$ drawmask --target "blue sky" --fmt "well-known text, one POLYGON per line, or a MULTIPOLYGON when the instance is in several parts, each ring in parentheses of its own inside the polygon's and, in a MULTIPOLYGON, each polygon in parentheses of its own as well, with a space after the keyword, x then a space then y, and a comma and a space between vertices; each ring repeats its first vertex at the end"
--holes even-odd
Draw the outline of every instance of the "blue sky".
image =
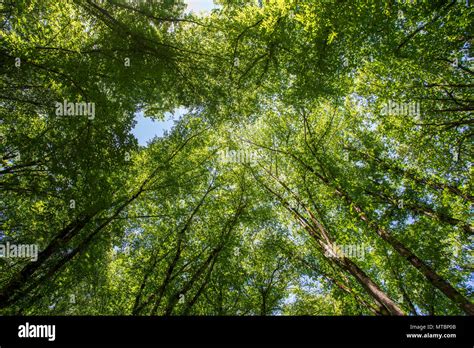
POLYGON ((188 0, 184 2, 186 2, 190 11, 198 13, 198 12, 203 11, 209 11, 213 8, 215 7, 213 0, 188 0))
MULTIPOLYGON (((163 121, 155 121, 144 116, 142 112, 137 113, 135 116, 137 123, 131 133, 137 138, 140 145, 146 146, 148 141, 152 140, 156 136, 162 137, 165 130, 170 130, 174 124, 174 120, 176 120, 186 112, 184 108, 175 109, 174 115, 170 113, 166 115, 166 119, 163 121)), ((187 0, 188 10, 195 13, 207 12, 216 7, 213 2, 213 0, 187 0)))
POLYGON ((143 116, 143 112, 139 112, 135 114, 135 119, 137 122, 131 133, 136 137, 138 141, 140 146, 146 146, 148 142, 156 136, 162 137, 165 130, 169 130, 174 126, 174 121, 179 119, 185 112, 186 114, 186 109, 182 108, 178 108, 172 113, 167 113, 164 121, 159 121, 143 116))

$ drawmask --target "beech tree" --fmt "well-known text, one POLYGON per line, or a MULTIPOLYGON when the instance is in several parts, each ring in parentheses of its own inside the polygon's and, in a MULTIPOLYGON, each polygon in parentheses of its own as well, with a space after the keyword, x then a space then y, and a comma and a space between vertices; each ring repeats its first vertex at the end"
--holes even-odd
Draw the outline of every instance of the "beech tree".
POLYGON ((208 14, 188 14, 185 1, 24 0, 1 5, 0 76, 1 158, 0 175, 0 252, 11 246, 37 244, 37 259, 0 256, 0 314, 50 315, 474 315, 472 279, 472 110, 472 6, 463 1, 331 1, 323 0, 215 1, 217 7, 208 14), (187 110, 164 135, 141 147, 132 133, 138 113, 159 121, 178 108, 187 110))

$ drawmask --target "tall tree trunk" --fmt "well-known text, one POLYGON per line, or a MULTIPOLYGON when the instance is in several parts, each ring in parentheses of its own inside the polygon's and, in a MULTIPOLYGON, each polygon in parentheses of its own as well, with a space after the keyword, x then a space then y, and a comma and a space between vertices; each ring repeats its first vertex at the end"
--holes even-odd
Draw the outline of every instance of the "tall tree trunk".
POLYGON ((311 167, 298 157, 293 154, 286 153, 300 163, 314 175, 318 178, 325 184, 333 189, 336 194, 346 201, 349 206, 352 206, 357 213, 357 216, 376 232, 380 237, 388 243, 403 257, 418 270, 423 274, 432 285, 440 290, 450 299, 466 312, 467 314, 474 315, 474 305, 461 294, 444 279, 406 247, 382 227, 375 222, 370 220, 362 209, 352 199, 340 186, 334 183, 311 167))
POLYGON ((184 287, 177 292, 172 296, 171 296, 167 306, 164 312, 164 315, 168 316, 172 314, 173 309, 178 301, 180 295, 185 295, 188 293, 199 278, 205 271, 212 262, 218 255, 222 247, 218 247, 212 251, 208 257, 202 265, 198 269, 193 275, 189 281, 184 285, 184 287))
POLYGON ((437 274, 434 270, 419 258, 410 250, 390 233, 374 221, 370 220, 360 206, 354 203, 347 193, 337 190, 336 191, 339 195, 345 198, 346 202, 354 208, 360 219, 366 223, 370 227, 385 241, 404 258, 425 276, 432 285, 440 290, 449 298, 467 313, 467 314, 474 315, 474 305, 461 294, 443 278, 437 274))
MULTIPOLYGON (((353 276, 369 294, 373 297, 377 304, 385 308, 388 313, 392 315, 406 315, 398 306, 384 291, 380 289, 374 281, 354 263, 350 260, 344 257, 340 259, 332 258, 325 256, 329 262, 334 262, 341 268, 353 276)), ((289 212, 293 214, 298 222, 321 247, 323 251, 329 249, 333 249, 333 244, 329 233, 319 221, 313 216, 311 216, 311 220, 316 226, 316 227, 305 218, 295 209, 280 195, 266 185, 263 184, 266 189, 279 199, 279 200, 289 212)), ((277 180, 288 190, 287 186, 279 180, 270 174, 273 178, 277 180)), ((303 201, 298 202, 304 207, 303 201)))

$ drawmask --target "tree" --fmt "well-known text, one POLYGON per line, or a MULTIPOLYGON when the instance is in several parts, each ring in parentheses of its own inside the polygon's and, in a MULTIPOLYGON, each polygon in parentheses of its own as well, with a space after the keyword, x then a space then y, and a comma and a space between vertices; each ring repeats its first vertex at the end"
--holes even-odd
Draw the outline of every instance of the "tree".
POLYGON ((37 259, 0 257, 0 314, 181 315, 433 315, 474 314, 470 258, 474 228, 469 216, 472 202, 472 106, 471 7, 459 2, 414 2, 242 1, 216 1, 219 7, 203 17, 184 13, 184 1, 138 2, 79 0, 63 2, 28 0, 2 6, 0 53, 1 213, 0 245, 38 245, 37 259), (188 110, 170 131, 141 148, 131 133, 138 112, 159 120, 180 106, 188 110))

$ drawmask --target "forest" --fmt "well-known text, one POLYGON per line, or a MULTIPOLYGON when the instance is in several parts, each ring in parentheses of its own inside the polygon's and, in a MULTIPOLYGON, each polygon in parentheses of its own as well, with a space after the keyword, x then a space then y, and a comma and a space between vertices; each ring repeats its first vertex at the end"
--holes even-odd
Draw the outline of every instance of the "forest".
POLYGON ((215 8, 205 13, 189 12, 185 0, 4 0, 0 6, 0 315, 251 316, 387 316, 474 315, 473 212, 473 46, 474 12, 470 1, 324 0, 214 0, 215 8), (160 122, 177 109, 186 110, 164 134, 141 146, 133 132, 139 114, 160 122))

